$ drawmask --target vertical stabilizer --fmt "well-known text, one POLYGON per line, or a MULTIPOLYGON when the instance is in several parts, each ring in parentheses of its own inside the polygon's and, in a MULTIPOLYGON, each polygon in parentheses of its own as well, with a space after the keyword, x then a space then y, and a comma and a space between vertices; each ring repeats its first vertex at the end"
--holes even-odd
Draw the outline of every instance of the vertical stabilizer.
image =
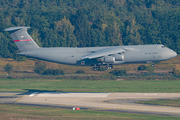
POLYGON ((27 28, 31 28, 29 27, 11 27, 4 30, 7 31, 11 34, 10 35, 14 41, 20 51, 20 52, 24 52, 36 49, 40 48, 39 47, 27 32, 27 28))

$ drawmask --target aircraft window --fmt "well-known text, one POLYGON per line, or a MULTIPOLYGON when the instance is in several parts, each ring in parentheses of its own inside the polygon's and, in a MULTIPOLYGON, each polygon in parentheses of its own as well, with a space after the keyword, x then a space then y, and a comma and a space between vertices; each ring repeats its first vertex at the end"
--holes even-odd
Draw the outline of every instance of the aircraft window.
POLYGON ((163 46, 160 47, 164 48, 164 44, 163 46))

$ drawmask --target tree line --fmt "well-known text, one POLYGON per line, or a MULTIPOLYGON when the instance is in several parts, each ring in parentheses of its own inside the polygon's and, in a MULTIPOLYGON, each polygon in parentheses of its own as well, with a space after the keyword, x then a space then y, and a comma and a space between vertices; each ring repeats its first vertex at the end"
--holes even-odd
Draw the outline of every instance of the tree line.
POLYGON ((17 26, 29 26, 32 28, 27 31, 37 43, 39 46, 46 47, 84 47, 107 46, 132 45, 147 44, 163 44, 168 47, 174 50, 178 53, 180 53, 180 0, 12 0, 1 0, 0 3, 0 57, 9 58, 17 58, 16 53, 19 52, 15 44, 12 40, 8 33, 4 31, 5 28, 17 26))

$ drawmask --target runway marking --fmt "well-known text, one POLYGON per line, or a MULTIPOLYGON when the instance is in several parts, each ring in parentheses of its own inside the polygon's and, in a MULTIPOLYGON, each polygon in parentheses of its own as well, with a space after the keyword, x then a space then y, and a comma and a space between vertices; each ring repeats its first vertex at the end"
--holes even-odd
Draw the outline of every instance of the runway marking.
POLYGON ((57 93, 59 94, 55 93, 40 93, 42 94, 38 94, 37 97, 108 97, 109 94, 112 94, 110 93, 57 93))
POLYGON ((146 95, 159 95, 157 94, 143 94, 146 95))
POLYGON ((35 92, 31 94, 30 93, 29 97, 33 97, 34 95, 38 93, 39 92, 35 92))

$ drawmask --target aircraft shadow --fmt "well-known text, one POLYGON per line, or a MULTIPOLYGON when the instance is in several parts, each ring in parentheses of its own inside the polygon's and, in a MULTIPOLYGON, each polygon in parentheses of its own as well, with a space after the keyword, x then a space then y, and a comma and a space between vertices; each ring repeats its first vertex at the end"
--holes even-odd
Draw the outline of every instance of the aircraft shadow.
POLYGON ((63 90, 46 90, 32 89, 22 89, 27 91, 28 92, 21 93, 17 95, 27 95, 31 93, 38 92, 38 93, 47 92, 63 92, 63 90))

